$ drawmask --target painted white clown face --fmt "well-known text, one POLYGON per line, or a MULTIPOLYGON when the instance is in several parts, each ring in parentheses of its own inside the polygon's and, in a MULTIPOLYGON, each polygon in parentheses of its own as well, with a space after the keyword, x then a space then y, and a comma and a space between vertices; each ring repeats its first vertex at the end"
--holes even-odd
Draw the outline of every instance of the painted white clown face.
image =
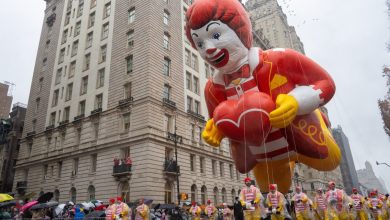
POLYGON ((196 30, 191 30, 191 35, 197 49, 204 60, 205 60, 224 74, 233 72, 240 68, 244 64, 248 62, 248 48, 246 48, 237 35, 231 28, 219 20, 215 20, 208 23, 201 28, 196 30))

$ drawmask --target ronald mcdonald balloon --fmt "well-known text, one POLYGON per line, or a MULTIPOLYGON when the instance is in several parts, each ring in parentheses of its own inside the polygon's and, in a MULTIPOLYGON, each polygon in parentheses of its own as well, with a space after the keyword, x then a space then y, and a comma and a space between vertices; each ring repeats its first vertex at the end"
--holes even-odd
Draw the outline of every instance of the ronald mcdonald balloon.
POLYGON ((327 127, 327 118, 317 109, 328 102, 335 93, 335 84, 327 72, 319 65, 307 57, 291 49, 272 49, 264 51, 252 46, 252 27, 247 13, 238 0, 195 0, 186 13, 186 34, 193 47, 199 52, 203 59, 216 68, 218 72, 207 82, 204 92, 210 118, 207 122, 205 129, 202 133, 204 140, 212 146, 218 147, 223 138, 229 138, 231 145, 232 156, 239 172, 244 173, 253 170, 258 184, 263 190, 271 183, 277 183, 281 192, 287 192, 291 184, 291 175, 295 162, 298 161, 318 170, 325 171, 332 170, 338 166, 340 161, 340 151, 327 127))

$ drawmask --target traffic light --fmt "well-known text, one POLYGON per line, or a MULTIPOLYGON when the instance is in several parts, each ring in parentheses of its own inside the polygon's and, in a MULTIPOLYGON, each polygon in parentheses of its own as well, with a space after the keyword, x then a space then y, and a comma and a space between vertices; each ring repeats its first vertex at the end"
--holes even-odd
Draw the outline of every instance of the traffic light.
POLYGON ((182 201, 184 201, 188 199, 188 194, 186 193, 181 193, 181 197, 180 195, 182 201))

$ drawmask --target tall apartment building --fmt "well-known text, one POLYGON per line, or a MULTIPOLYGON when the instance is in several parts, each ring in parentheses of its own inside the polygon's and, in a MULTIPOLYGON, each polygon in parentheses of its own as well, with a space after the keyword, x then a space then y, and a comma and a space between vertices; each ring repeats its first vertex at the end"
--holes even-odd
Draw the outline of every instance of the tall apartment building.
POLYGON ((0 192, 10 192, 12 191, 14 176, 14 167, 16 163, 20 146, 20 141, 22 134, 24 122, 26 111, 26 105, 19 103, 13 105, 12 111, 9 114, 11 118, 5 119, 0 119, 0 192))
POLYGON ((287 17, 278 3, 277 0, 248 0, 246 3, 246 7, 250 14, 254 29, 257 30, 262 30, 262 32, 269 41, 273 47, 287 48, 291 48, 300 52, 304 54, 304 48, 303 44, 297 34, 294 27, 288 24, 287 17))
POLYGON ((9 90, 10 89, 9 85, 4 83, 0 83, 0 119, 3 118, 9 118, 9 115, 13 97, 10 95, 9 90))
POLYGON ((231 203, 242 187, 244 175, 238 173, 231 158, 228 144, 225 140, 220 148, 212 148, 201 141, 200 135, 208 116, 201 89, 215 70, 201 59, 198 53, 191 47, 184 34, 184 15, 191 1, 147 0, 46 0, 45 13, 33 77, 20 152, 16 168, 14 189, 21 195, 32 192, 39 193, 53 190, 56 200, 64 201, 68 200, 81 201, 95 198, 105 200, 113 196, 122 195, 128 202, 143 197, 152 199, 158 203, 170 203, 177 199, 176 174, 180 169, 180 192, 188 193, 191 199, 204 203, 208 197, 218 203, 223 201, 231 203), (174 159, 174 146, 173 139, 178 140, 178 163, 174 159))
POLYGON ((342 159, 340 163, 340 167, 343 178, 343 182, 345 189, 345 191, 349 194, 353 193, 352 192, 352 188, 356 188, 359 187, 359 183, 358 178, 353 159, 349 142, 347 137, 340 126, 336 128, 332 129, 333 136, 340 148, 342 156, 342 159))
POLYGON ((376 189, 383 194, 388 193, 387 189, 385 185, 386 184, 381 183, 380 179, 375 174, 373 170, 372 166, 370 162, 366 161, 365 164, 365 168, 357 170, 358 179, 359 183, 361 186, 362 192, 364 188, 364 190, 368 195, 372 189, 376 189))

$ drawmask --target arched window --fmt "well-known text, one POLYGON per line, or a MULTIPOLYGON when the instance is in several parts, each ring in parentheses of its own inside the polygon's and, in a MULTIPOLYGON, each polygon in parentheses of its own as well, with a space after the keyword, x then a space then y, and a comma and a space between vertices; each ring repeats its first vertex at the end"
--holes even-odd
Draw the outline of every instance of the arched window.
POLYGON ((45 193, 43 191, 40 191, 39 196, 41 196, 45 193))
POLYGON ((231 201, 234 203, 236 195, 235 190, 236 189, 232 189, 231 192, 231 201))
POLYGON ((129 202, 130 196, 130 191, 129 184, 126 180, 126 182, 121 182, 120 185, 120 195, 122 198, 124 203, 125 202, 129 202))
POLYGON ((172 202, 172 185, 167 182, 165 185, 165 197, 164 195, 165 200, 165 204, 171 204, 172 202))
POLYGON ((207 194, 207 190, 206 186, 203 185, 201 189, 201 202, 202 204, 206 204, 207 194))
POLYGON ((239 197, 241 192, 240 188, 238 191, 238 195, 237 196, 239 197))
POLYGON ((227 193, 225 188, 222 188, 222 201, 224 204, 227 200, 227 193))
POLYGON ((60 193, 58 189, 54 190, 54 194, 53 192, 54 196, 54 201, 60 202, 59 201, 60 193))
POLYGON ((72 187, 70 191, 70 201, 71 201, 75 204, 76 204, 77 192, 75 187, 72 187))
POLYGON ((211 201, 215 204, 218 204, 220 202, 218 201, 219 195, 218 188, 216 187, 214 187, 213 194, 213 200, 215 201, 211 201))
POLYGON ((197 201, 196 194, 197 196, 197 187, 194 183, 191 187, 191 200, 192 202, 197 201))
POLYGON ((88 198, 86 198, 90 201, 95 199, 95 187, 92 185, 91 184, 88 188, 88 198))

